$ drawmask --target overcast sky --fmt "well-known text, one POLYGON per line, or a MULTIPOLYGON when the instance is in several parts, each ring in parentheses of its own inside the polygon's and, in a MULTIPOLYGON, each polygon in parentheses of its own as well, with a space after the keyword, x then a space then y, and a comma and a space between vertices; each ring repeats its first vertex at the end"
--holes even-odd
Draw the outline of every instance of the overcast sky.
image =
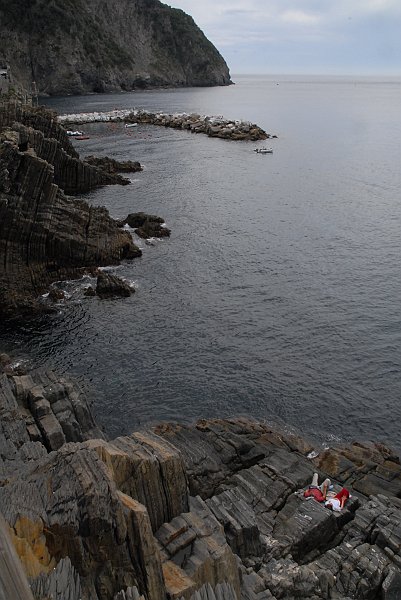
POLYGON ((226 60, 232 73, 245 73, 368 74, 401 75, 401 0, 175 0, 167 4, 182 9, 192 16, 207 36, 218 48, 226 60))

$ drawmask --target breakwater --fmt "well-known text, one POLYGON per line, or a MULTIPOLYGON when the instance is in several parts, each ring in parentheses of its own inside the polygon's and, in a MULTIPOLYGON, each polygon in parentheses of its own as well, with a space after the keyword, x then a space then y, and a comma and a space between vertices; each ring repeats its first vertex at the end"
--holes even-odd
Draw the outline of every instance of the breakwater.
POLYGON ((212 137, 241 141, 254 141, 277 137, 267 133, 260 126, 247 121, 226 119, 221 116, 204 116, 194 113, 190 114, 184 113, 169 114, 162 112, 152 112, 140 109, 126 109, 101 112, 66 114, 58 116, 59 122, 64 125, 74 125, 99 122, 124 122, 128 124, 147 124, 191 131, 193 133, 202 133, 212 137))

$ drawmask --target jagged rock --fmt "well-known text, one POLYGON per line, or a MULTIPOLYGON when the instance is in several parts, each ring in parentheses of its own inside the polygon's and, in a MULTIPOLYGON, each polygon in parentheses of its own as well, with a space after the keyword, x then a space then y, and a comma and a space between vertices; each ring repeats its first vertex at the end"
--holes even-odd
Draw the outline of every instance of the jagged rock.
POLYGON ((227 543, 221 526, 200 497, 191 499, 191 508, 190 512, 182 514, 169 523, 162 526, 155 534, 162 548, 163 571, 168 595, 174 599, 182 597, 189 600, 195 591, 201 589, 206 583, 214 588, 219 584, 226 582, 235 590, 235 595, 239 599, 240 591, 240 582, 235 557, 227 543))
MULTIPOLYGON (((27 127, 20 123, 13 123, 12 130, 18 133, 18 146, 21 151, 30 152, 34 151, 37 156, 53 165, 54 169, 54 182, 67 194, 71 194, 84 193, 102 185, 114 184, 127 185, 131 182, 114 172, 103 169, 102 165, 91 164, 81 160, 73 155, 71 151, 67 152, 56 139, 52 139, 46 138, 42 132, 31 127, 27 127)), ((70 144, 69 138, 64 145, 70 144)), ((3 131, 3 136, 7 133, 3 131)))
POLYGON ((187 482, 182 459, 178 451, 166 441, 152 433, 137 433, 127 437, 120 437, 111 442, 104 442, 100 440, 94 440, 87 443, 91 448, 95 449, 101 459, 109 469, 110 474, 119 490, 141 502, 146 507, 154 531, 162 525, 188 509, 188 503, 187 482), (144 477, 147 478, 144 486, 144 477))
POLYGON ((84 295, 88 297, 92 297, 96 296, 96 289, 91 286, 89 286, 85 289, 84 294, 84 295))
POLYGON ((129 214, 122 224, 128 224, 130 227, 135 229, 138 236, 145 239, 153 237, 170 237, 171 231, 165 226, 163 218, 153 215, 149 215, 142 212, 129 214))
POLYGON ((143 226, 136 229, 136 232, 139 237, 146 239, 153 237, 161 238, 164 237, 168 237, 171 235, 171 231, 166 227, 157 223, 149 221, 146 221, 143 226))
POLYGON ((30 586, 35 597, 40 599, 44 598, 54 600, 81 600, 82 596, 82 592, 80 579, 78 573, 71 563, 70 559, 68 558, 62 558, 55 568, 47 575, 43 574, 32 580, 30 586))
POLYGON ((146 600, 145 597, 140 595, 136 587, 131 587, 121 591, 114 597, 114 600, 146 600))
POLYGON ((136 213, 130 213, 123 222, 127 224, 132 228, 136 228, 144 226, 145 223, 148 222, 159 224, 164 224, 164 219, 155 215, 150 215, 143 212, 138 212, 136 213))
POLYGON ((94 425, 77 387, 48 373, 34 372, 26 377, 0 376, 0 511, 4 514, 9 534, 37 597, 56 593, 64 600, 116 600, 165 600, 166 596, 176 600, 299 600, 376 600, 398 600, 401 571, 401 499, 391 494, 401 470, 396 456, 384 446, 367 444, 338 448, 320 458, 333 472, 337 469, 340 479, 331 478, 336 491, 346 475, 347 481, 364 482, 369 474, 384 473, 382 493, 367 497, 351 488, 352 496, 341 513, 334 513, 315 501, 304 499, 302 490, 310 481, 318 459, 309 459, 311 446, 300 438, 270 425, 245 419, 202 421, 193 426, 165 424, 109 442, 101 439, 86 439, 94 425), (189 497, 187 483, 191 491, 201 494, 189 497))
MULTIPOLYGON (((90 206, 84 201, 66 197, 54 181, 57 167, 33 152, 19 148, 19 133, 15 130, 10 138, 0 143, 0 171, 7 174, 0 193, 0 255, 3 259, 0 264, 0 277, 2 281, 0 292, 0 314, 23 313, 43 310, 46 306, 38 301, 38 296, 54 281, 76 277, 86 269, 118 263, 121 259, 141 256, 141 251, 133 244, 130 234, 118 228, 105 209, 90 206)), ((0 127, 14 117, 24 120, 24 128, 33 125, 39 128, 37 137, 43 140, 42 134, 51 136, 48 147, 54 147, 56 154, 46 152, 47 159, 55 159, 61 154, 67 161, 77 161, 65 133, 50 112, 37 111, 8 104, 0 108, 0 127)), ((81 172, 97 171, 94 167, 87 165, 81 172)), ((79 184, 70 183, 73 188, 79 190, 79 184)), ((96 185, 103 181, 98 176, 96 185)))
POLYGON ((107 172, 113 174, 121 172, 136 172, 144 170, 141 165, 138 161, 118 161, 112 158, 108 157, 102 157, 88 156, 83 160, 87 163, 93 166, 98 167, 107 172))
POLYGON ((66 441, 81 441, 94 437, 104 437, 94 422, 85 398, 78 386, 62 378, 56 378, 52 372, 34 371, 25 376, 0 376, 0 481, 8 481, 14 478, 19 468, 37 460, 43 456, 51 449, 58 448, 66 441))
MULTIPOLYGON (((15 548, 9 536, 8 527, 0 513, 0 596, 1 600, 34 600, 20 561, 15 548)), ((71 600, 79 600, 75 598, 71 600)))
POLYGON ((323 452, 313 461, 317 466, 342 483, 352 486, 355 490, 367 496, 372 494, 389 493, 395 496, 401 497, 401 474, 400 459, 393 451, 382 444, 376 443, 363 443, 357 442, 344 447, 323 452))
POLYGON ((97 278, 96 290, 96 294, 101 298, 122 297, 129 297, 135 291, 130 285, 125 282, 120 278, 115 276, 108 273, 101 272, 97 278))
POLYGON ((65 295, 64 291, 56 288, 51 288, 48 296, 51 301, 56 302, 60 301, 65 299, 65 295))

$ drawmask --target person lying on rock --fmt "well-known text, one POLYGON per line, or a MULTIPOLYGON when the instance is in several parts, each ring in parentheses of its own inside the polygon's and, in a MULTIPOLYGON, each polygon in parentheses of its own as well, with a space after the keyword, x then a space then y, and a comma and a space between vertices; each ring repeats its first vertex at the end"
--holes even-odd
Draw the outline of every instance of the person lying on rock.
POLYGON ((348 490, 343 487, 334 497, 329 499, 325 502, 325 506, 331 510, 338 512, 340 512, 344 506, 348 498, 350 498, 350 494, 348 490))
POLYGON ((319 502, 323 502, 326 500, 327 492, 330 486, 330 479, 325 479, 319 487, 318 482, 318 474, 314 473, 311 484, 308 488, 304 493, 304 498, 313 498, 319 502))

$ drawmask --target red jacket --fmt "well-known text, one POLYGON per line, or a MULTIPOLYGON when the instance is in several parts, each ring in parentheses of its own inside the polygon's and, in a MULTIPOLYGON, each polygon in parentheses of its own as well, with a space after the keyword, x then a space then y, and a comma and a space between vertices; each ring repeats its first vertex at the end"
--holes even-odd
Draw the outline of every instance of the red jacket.
POLYGON ((308 498, 309 497, 314 497, 315 500, 319 502, 323 502, 325 499, 320 489, 316 488, 310 488, 304 492, 304 497, 308 498))

